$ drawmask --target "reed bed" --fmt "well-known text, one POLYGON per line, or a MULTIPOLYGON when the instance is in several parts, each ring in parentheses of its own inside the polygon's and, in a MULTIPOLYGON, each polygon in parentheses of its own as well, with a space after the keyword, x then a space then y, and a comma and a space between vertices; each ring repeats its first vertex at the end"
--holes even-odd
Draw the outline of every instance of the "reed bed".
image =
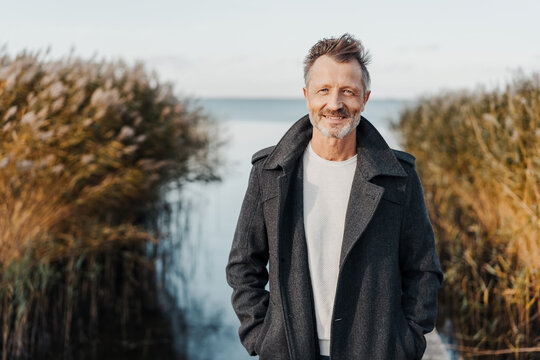
POLYGON ((170 85, 162 84, 140 64, 129 66, 122 62, 85 60, 71 56, 58 60, 48 59, 46 54, 24 52, 14 57, 0 50, 0 285, 1 349, 2 359, 71 358, 76 348, 94 341, 104 325, 129 331, 129 325, 141 318, 141 308, 154 302, 153 261, 148 256, 148 245, 161 239, 152 212, 165 186, 193 180, 215 181, 217 139, 214 126, 202 110, 175 96, 170 85))
POLYGON ((425 196, 435 231, 442 265, 445 275, 444 285, 440 295, 440 314, 439 325, 443 325, 444 319, 451 319, 458 344, 455 346, 464 358, 501 359, 540 359, 540 78, 539 74, 528 77, 518 75, 504 90, 452 93, 421 99, 402 113, 397 127, 403 136, 405 148, 417 157, 418 169, 424 186, 425 196))

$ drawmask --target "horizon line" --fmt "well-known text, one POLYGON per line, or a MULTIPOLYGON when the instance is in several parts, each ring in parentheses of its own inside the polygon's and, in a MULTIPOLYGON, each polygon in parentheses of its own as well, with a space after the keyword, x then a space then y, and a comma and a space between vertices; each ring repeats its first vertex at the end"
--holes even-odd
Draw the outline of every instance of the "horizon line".
MULTIPOLYGON (((272 96, 201 96, 194 98, 201 100, 254 100, 252 101, 264 100, 266 101, 269 100, 291 101, 306 100, 302 97, 290 97, 282 96, 284 97, 272 96)), ((371 99, 367 102, 374 101, 414 101, 414 99, 403 98, 393 97, 388 97, 386 98, 377 98, 371 99)))

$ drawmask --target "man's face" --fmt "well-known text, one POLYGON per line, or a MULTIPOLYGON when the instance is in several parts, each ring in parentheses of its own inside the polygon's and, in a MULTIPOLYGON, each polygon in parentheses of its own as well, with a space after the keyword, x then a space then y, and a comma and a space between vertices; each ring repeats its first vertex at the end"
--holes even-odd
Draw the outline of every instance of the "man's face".
POLYGON ((338 62, 329 56, 323 55, 316 60, 309 71, 306 81, 306 86, 303 90, 309 112, 310 121, 316 130, 328 137, 342 139, 354 130, 360 121, 361 114, 370 95, 370 91, 365 92, 362 83, 362 71, 359 63, 355 60, 343 63, 338 62))

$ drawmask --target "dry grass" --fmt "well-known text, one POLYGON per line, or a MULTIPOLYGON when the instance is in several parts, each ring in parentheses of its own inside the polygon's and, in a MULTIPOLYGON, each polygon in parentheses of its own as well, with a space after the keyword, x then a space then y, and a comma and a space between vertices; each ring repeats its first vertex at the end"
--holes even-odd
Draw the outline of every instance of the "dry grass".
POLYGON ((452 318, 460 345, 467 348, 466 357, 474 357, 474 350, 498 350, 500 355, 510 348, 517 360, 539 356, 540 334, 540 76, 534 76, 529 79, 519 77, 503 91, 485 92, 475 94, 451 93, 420 100, 416 106, 403 112, 398 126, 405 140, 405 148, 416 156, 432 221, 436 231, 443 269, 446 273, 441 305, 445 315, 452 318), (537 349, 519 353, 520 348, 537 349))
MULTIPOLYGON (((159 234, 147 229, 149 211, 158 199, 163 185, 193 180, 212 180, 217 159, 212 151, 215 143, 212 124, 202 112, 175 97, 170 86, 161 84, 140 65, 129 67, 120 62, 113 63, 89 61, 73 58, 51 61, 38 54, 23 53, 14 58, 0 52, 0 315, 2 319, 2 358, 34 358, 61 344, 68 350, 74 340, 73 322, 96 323, 101 305, 114 310, 124 322, 133 317, 132 304, 142 299, 129 300, 151 276, 149 270, 153 267, 144 256, 146 244, 159 239, 159 234), (131 302, 125 306, 119 306, 119 302, 131 302), (50 302, 51 295, 58 301, 50 302)), ((90 329, 82 338, 92 333, 90 329)))

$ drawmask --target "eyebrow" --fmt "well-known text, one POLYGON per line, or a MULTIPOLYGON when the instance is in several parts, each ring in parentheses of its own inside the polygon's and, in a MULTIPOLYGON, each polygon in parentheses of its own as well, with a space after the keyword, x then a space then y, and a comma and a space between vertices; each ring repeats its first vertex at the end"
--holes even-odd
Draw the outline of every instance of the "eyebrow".
MULTIPOLYGON (((339 86, 339 89, 352 89, 360 92, 362 89, 362 88, 355 85, 346 85, 342 86, 339 86)), ((334 87, 334 86, 327 83, 318 83, 320 84, 315 83, 311 86, 318 88, 330 88, 334 87)))

